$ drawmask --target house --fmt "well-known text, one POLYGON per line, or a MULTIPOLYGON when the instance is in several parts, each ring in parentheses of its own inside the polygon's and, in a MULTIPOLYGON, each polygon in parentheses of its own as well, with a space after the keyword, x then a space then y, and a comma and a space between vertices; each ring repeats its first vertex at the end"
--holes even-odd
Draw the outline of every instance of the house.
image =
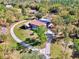
POLYGON ((37 20, 33 20, 29 22, 29 24, 31 28, 32 29, 36 29, 37 26, 45 26, 47 25, 43 22, 37 20))
POLYGON ((35 10, 30 10, 29 13, 32 14, 36 14, 38 12, 35 10))

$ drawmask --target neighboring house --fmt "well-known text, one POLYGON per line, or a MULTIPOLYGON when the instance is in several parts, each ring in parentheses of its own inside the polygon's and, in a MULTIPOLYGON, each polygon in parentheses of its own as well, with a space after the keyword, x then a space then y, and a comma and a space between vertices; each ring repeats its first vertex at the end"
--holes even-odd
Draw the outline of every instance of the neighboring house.
POLYGON ((33 29, 34 29, 38 26, 45 26, 47 25, 43 22, 41 22, 37 20, 31 20, 33 21, 29 22, 29 24, 32 30, 33 29))
POLYGON ((29 13, 32 14, 36 14, 38 12, 35 10, 30 10, 29 13))
POLYGON ((13 6, 8 4, 7 3, 6 8, 13 8, 13 6))

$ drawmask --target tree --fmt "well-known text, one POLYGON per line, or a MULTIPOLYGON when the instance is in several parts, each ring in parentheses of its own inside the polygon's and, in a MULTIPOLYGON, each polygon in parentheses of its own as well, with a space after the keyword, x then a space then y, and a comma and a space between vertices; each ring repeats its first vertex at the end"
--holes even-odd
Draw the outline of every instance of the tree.
POLYGON ((14 16, 12 11, 11 10, 7 10, 5 13, 5 18, 7 23, 12 23, 14 21, 13 16, 14 16))
POLYGON ((63 21, 62 17, 59 17, 55 20, 53 20, 51 21, 58 25, 60 25, 64 24, 64 19, 63 21))
POLYGON ((37 5, 39 5, 39 12, 40 12, 46 15, 49 11, 49 8, 51 4, 47 1, 43 1, 37 5))
POLYGON ((26 38, 26 40, 24 42, 33 46, 41 45, 40 44, 41 42, 39 40, 32 38, 33 39, 29 38, 26 38))
POLYGON ((4 15, 6 10, 4 6, 5 5, 0 4, 0 18, 4 18, 6 16, 4 15))
POLYGON ((16 50, 20 50, 23 49, 21 50, 25 49, 25 47, 18 43, 17 42, 16 50))
POLYGON ((38 27, 32 31, 36 32, 34 33, 37 33, 38 36, 41 41, 41 42, 45 42, 46 41, 46 37, 45 32, 46 31, 45 27, 41 26, 39 27, 38 27))

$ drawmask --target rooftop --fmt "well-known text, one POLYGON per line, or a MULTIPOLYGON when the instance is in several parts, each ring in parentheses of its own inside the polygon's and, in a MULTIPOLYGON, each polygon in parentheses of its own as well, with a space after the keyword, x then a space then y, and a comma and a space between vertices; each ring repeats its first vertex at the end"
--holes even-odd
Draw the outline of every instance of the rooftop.
POLYGON ((45 26, 47 25, 43 22, 37 20, 33 20, 29 23, 37 26, 45 26))
POLYGON ((41 20, 39 21, 46 22, 51 22, 50 19, 44 18, 42 18, 38 20, 41 20))

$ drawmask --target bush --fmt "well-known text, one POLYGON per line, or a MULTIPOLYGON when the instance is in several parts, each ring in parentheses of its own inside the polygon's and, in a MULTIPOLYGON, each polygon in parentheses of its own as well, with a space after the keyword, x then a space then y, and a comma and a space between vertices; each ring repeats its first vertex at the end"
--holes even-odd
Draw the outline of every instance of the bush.
POLYGON ((21 44, 17 43, 16 50, 20 50, 26 48, 21 45, 21 44))

